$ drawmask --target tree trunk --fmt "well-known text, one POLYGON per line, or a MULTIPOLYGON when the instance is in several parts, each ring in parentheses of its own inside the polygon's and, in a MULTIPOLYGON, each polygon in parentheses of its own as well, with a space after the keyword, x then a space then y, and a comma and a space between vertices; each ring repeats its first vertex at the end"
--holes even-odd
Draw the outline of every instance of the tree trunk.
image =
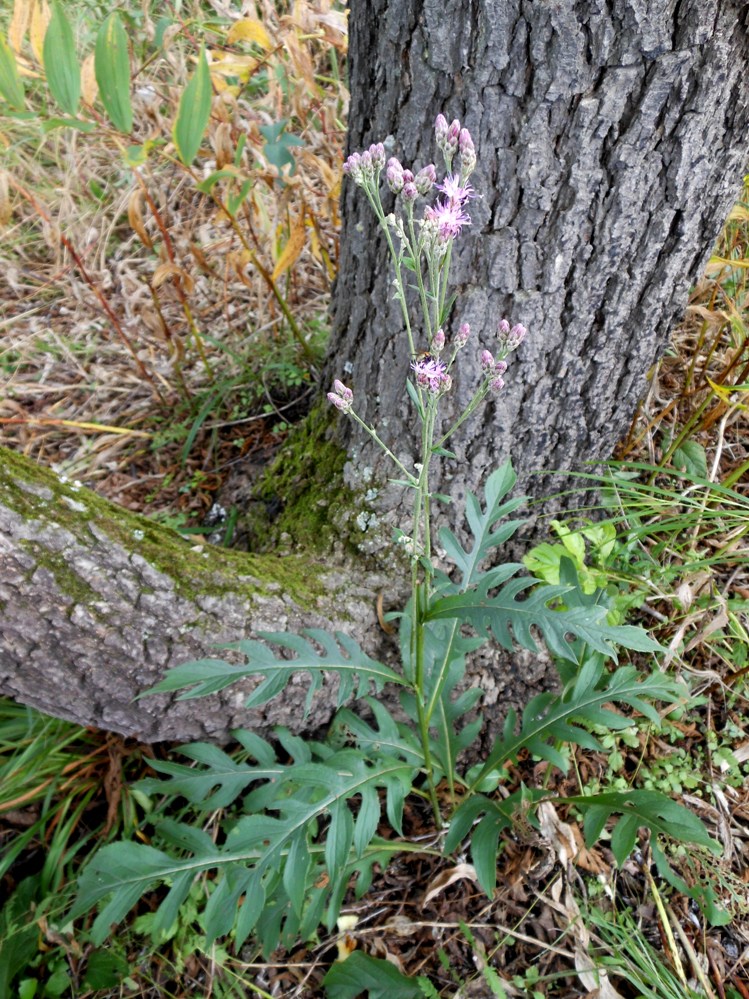
MULTIPOLYGON (((749 114, 747 6, 727 0, 567 0, 408 0, 351 0, 351 150, 384 138, 407 164, 423 165, 434 158, 432 124, 438 111, 461 118, 476 140, 478 159, 470 235, 462 237, 454 256, 459 296, 452 323, 471 322, 474 340, 488 346, 501 315, 530 328, 502 395, 483 408, 451 444, 458 458, 444 461, 439 489, 459 501, 511 452, 527 488, 538 496, 549 488, 548 474, 532 481, 530 471, 572 468, 608 456, 643 391, 647 370, 664 347, 690 283, 697 277, 740 183, 749 114)), ((332 546, 335 565, 345 567, 347 550, 379 557, 380 577, 361 561, 352 569, 330 568, 328 557, 282 551, 266 557, 190 546, 171 531, 123 511, 6 451, 0 451, 0 691, 56 715, 147 739, 225 738, 233 726, 267 727, 278 722, 301 728, 306 681, 293 685, 264 711, 243 712, 241 691, 231 688, 212 700, 180 701, 162 696, 133 701, 172 665, 211 654, 211 646, 255 633, 321 625, 348 630, 376 655, 379 636, 372 608, 374 594, 393 577, 389 523, 403 524, 404 497, 384 459, 329 407, 315 412, 264 487, 287 505, 276 523, 319 553, 332 546), (351 448, 345 465, 340 443, 351 448)), ((415 453, 413 414, 403 388, 410 360, 389 283, 393 275, 364 198, 348 183, 344 192, 344 229, 328 380, 339 375, 355 389, 357 408, 404 460, 415 453)), ((503 673, 486 660, 478 682, 502 703, 523 700, 523 685, 544 683, 543 659, 516 660, 503 673)), ((476 360, 458 371, 449 404, 457 412, 471 395, 479 374, 476 360)), ((318 701, 307 728, 326 721, 333 699, 330 691, 318 701)))
MULTIPOLYGON (((0 692, 52 715, 151 741, 205 738, 225 741, 232 728, 243 726, 259 730, 281 723, 295 730, 314 728, 329 720, 335 699, 330 687, 316 697, 310 717, 303 718, 307 684, 303 677, 263 709, 244 710, 244 696, 251 687, 233 687, 209 698, 178 701, 171 694, 134 699, 159 681, 168 667, 211 656, 243 659, 215 647, 221 643, 234 642, 260 631, 298 631, 304 627, 355 630, 363 645, 372 648, 382 636, 374 612, 375 595, 352 573, 313 562, 305 555, 255 556, 202 545, 192 546, 171 530, 125 510, 0 447, 0 692)), ((367 583, 376 587, 382 580, 367 578, 367 583)))
MULTIPOLYGON (((379 140, 408 167, 436 161, 433 126, 436 113, 459 118, 475 139, 479 167, 471 179, 479 197, 469 204, 474 224, 455 241, 453 268, 459 294, 450 326, 470 321, 475 344, 490 347, 499 317, 526 324, 530 333, 513 360, 503 390, 449 444, 458 457, 443 463, 443 479, 433 486, 458 500, 511 454, 523 488, 537 497, 570 484, 548 474, 610 457, 644 392, 648 370, 667 345, 672 325, 684 309, 689 285, 698 278, 740 185, 747 162, 745 138, 749 124, 749 7, 730 0, 471 0, 350 0, 350 152, 379 140)), ((340 377, 355 390, 355 406, 397 453, 413 453, 415 418, 403 388, 409 360, 386 251, 363 192, 345 181, 341 267, 335 300, 335 330, 325 381, 340 377)), ((339 437, 353 452, 346 470, 347 482, 374 497, 371 483, 394 472, 352 423, 341 419, 339 437)), ((449 416, 463 408, 479 379, 477 359, 457 370, 449 416)), ((403 515, 392 487, 369 501, 374 514, 403 515)))

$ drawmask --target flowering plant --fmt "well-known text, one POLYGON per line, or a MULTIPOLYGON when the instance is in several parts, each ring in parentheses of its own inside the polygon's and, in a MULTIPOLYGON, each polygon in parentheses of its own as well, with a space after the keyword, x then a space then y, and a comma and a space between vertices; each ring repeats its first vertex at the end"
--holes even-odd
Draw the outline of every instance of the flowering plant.
MULTIPOLYGON (((451 388, 453 370, 471 335, 465 322, 448 337, 451 304, 446 295, 452 245, 469 223, 468 207, 475 194, 468 182, 476 161, 470 133, 438 116, 435 131, 448 173, 438 186, 433 164, 414 172, 393 158, 387 164, 381 143, 348 158, 345 171, 366 194, 389 244, 413 374, 406 388, 421 422, 421 450, 411 471, 355 412, 355 391, 337 379, 328 397, 336 408, 353 418, 391 457, 414 499, 410 532, 397 535, 411 562, 411 598, 400 618, 398 667, 374 660, 348 635, 310 628, 303 636, 273 632, 237 643, 246 664, 206 659, 172 668, 155 691, 183 690, 182 698, 208 695, 248 676, 259 680, 246 702, 251 708, 280 695, 295 672, 311 676, 311 696, 328 673, 338 675, 338 710, 326 741, 305 740, 279 729, 274 744, 249 731, 236 733, 244 751, 239 762, 214 746, 199 744, 182 749, 190 766, 154 759, 153 765, 164 777, 140 782, 141 792, 184 798, 197 807, 229 809, 225 834, 212 838, 202 830, 167 818, 155 828, 150 845, 118 842, 99 850, 83 875, 74 914, 99 906, 92 937, 100 942, 143 892, 162 882, 170 887, 153 918, 153 934, 166 933, 200 873, 212 870, 202 920, 208 942, 232 932, 237 947, 253 932, 266 952, 314 934, 320 921, 334 927, 347 891, 366 892, 377 864, 385 868, 395 854, 411 851, 439 856, 470 850, 473 875, 490 896, 495 888, 499 835, 520 816, 538 825, 537 811, 553 797, 550 790, 509 784, 507 765, 525 751, 566 772, 570 746, 599 747, 592 728, 622 729, 631 722, 613 706, 624 703, 659 725, 655 701, 682 702, 685 689, 657 669, 643 676, 632 664, 606 669, 620 646, 652 654, 660 647, 639 628, 608 624, 606 593, 585 594, 571 562, 563 561, 556 585, 517 576, 522 564, 485 565, 521 523, 507 518, 523 498, 505 499, 516 480, 509 461, 487 478, 482 499, 469 493, 465 518, 473 542, 465 549, 450 529, 442 528, 438 539, 452 571, 439 568, 432 556, 430 463, 448 453, 443 445, 488 393, 502 390, 507 355, 524 340, 525 328, 499 321, 494 350, 480 353, 482 378, 467 408, 446 431, 439 424, 439 402, 451 388), (483 692, 464 683, 468 657, 488 641, 537 650, 534 631, 543 638, 557 665, 561 692, 537 694, 519 716, 511 709, 485 758, 466 766, 461 758, 484 727, 476 709, 483 692), (435 835, 431 846, 410 839, 404 824, 405 799, 430 805, 435 835), (385 214, 378 191, 383 170, 403 215, 385 214), (420 309, 419 324, 412 322, 407 303, 406 272, 413 275, 420 309), (398 713, 376 696, 386 683, 400 694, 398 713), (416 218, 418 203, 436 187, 440 197, 416 218), (353 694, 366 709, 358 713, 342 705, 353 694), (457 153, 461 169, 451 171, 457 153)), ((658 835, 714 846, 699 820, 685 808, 650 790, 557 797, 583 812, 589 845, 615 822, 610 846, 620 866, 626 860, 642 827, 650 828, 653 859, 675 883, 658 835)))

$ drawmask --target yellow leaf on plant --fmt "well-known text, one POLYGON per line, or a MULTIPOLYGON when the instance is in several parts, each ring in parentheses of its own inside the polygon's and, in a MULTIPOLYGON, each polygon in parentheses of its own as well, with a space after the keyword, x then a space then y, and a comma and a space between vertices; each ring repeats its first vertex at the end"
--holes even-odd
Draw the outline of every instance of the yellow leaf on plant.
POLYGON ((33 53, 38 63, 42 65, 43 59, 43 43, 45 35, 51 19, 51 10, 47 0, 34 0, 29 29, 29 37, 33 53))
POLYGON ((8 30, 8 41, 11 47, 16 53, 20 52, 22 45, 30 20, 34 0, 15 0, 11 19, 8 30))
MULTIPOLYGON (((216 83, 216 77, 238 77, 244 84, 259 65, 259 61, 251 56, 236 55, 230 54, 224 55, 219 53, 211 52, 210 72, 216 83)), ((221 81, 224 87, 227 85, 221 81)))
POLYGON ((275 266, 272 274, 272 278, 274 282, 297 261, 305 245, 306 235, 303 218, 297 220, 293 223, 288 241, 275 266))
POLYGON ((232 25, 226 37, 226 42, 230 44, 237 41, 249 41, 255 43, 265 50, 272 48, 272 42, 264 26, 261 21, 254 19, 247 18, 239 20, 232 25))
POLYGON ((96 99, 98 92, 98 87, 95 74, 94 65, 94 54, 92 51, 84 60, 81 69, 81 92, 84 102, 89 105, 93 105, 96 99))

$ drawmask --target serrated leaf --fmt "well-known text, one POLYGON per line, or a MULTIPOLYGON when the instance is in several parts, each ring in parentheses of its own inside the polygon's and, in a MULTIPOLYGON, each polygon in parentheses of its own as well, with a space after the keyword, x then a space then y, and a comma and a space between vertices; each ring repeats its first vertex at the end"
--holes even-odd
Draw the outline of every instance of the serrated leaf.
POLYGON ((517 478, 509 460, 488 477, 484 488, 485 510, 481 506, 477 497, 469 491, 466 502, 466 516, 475 541, 470 552, 464 550, 453 533, 447 527, 439 531, 440 542, 450 558, 463 573, 461 589, 465 589, 477 582, 480 576, 479 566, 492 549, 508 540, 523 521, 510 521, 493 531, 494 524, 525 502, 526 497, 517 497, 504 503, 499 503, 515 484, 517 478))
POLYGON ((658 672, 642 679, 634 667, 619 667, 613 674, 604 677, 602 685, 595 688, 572 687, 562 696, 546 693, 537 696, 525 707, 519 732, 513 732, 506 726, 502 736, 497 739, 479 774, 472 782, 471 787, 475 788, 495 768, 515 758, 523 747, 566 772, 567 762, 557 749, 554 743, 569 743, 595 747, 597 742, 588 730, 574 724, 575 720, 606 724, 610 728, 624 728, 630 723, 629 719, 612 711, 607 705, 614 703, 626 704, 652 718, 659 718, 652 701, 677 702, 683 698, 684 690, 677 682, 658 672))
MULTIPOLYGON (((319 865, 311 867, 308 858, 324 849, 329 869, 328 896, 335 888, 342 898, 341 882, 365 862, 352 854, 354 819, 348 800, 358 798, 369 807, 380 800, 376 790, 385 788, 387 799, 401 800, 410 788, 413 768, 402 761, 385 758, 368 764, 357 751, 343 750, 320 763, 290 764, 274 782, 275 793, 268 807, 277 814, 245 814, 235 821, 219 847, 202 831, 170 821, 163 823, 164 840, 179 851, 180 857, 139 843, 113 843, 96 853, 82 874, 73 911, 77 916, 97 906, 101 910, 93 925, 92 938, 100 944, 143 894, 162 883, 170 886, 153 923, 162 932, 169 928, 196 875, 216 871, 204 917, 208 942, 233 930, 239 947, 258 920, 258 932, 265 945, 276 947, 282 923, 291 936, 301 927, 300 916, 311 898, 316 911, 322 911, 326 898, 308 881, 305 870, 318 877, 319 865), (259 889, 267 905, 256 902, 259 889)), ((373 836, 377 825, 370 817, 358 833, 357 850, 368 850, 367 835, 373 836)))
POLYGON ((536 582, 532 579, 512 579, 496 594, 489 593, 497 583, 490 574, 469 592, 436 599, 427 611, 428 620, 455 618, 471 624, 480 635, 488 637, 489 631, 503 648, 511 650, 515 642, 532 651, 538 650, 531 629, 537 627, 553 655, 576 662, 577 658, 570 635, 574 636, 603 655, 616 660, 615 644, 641 651, 658 651, 662 648, 640 628, 606 625, 607 607, 599 605, 573 607, 566 610, 557 610, 547 606, 572 592, 573 587, 564 585, 542 585, 529 594, 524 593, 536 582), (517 599, 523 593, 524 599, 517 599))
POLYGON ((177 115, 172 130, 174 142, 181 160, 187 166, 191 165, 198 152, 210 118, 212 95, 211 81, 204 46, 199 55, 196 69, 180 98, 177 115))
POLYGON ((15 110, 23 110, 25 102, 25 95, 23 83, 19 74, 14 53, 4 38, 0 37, 0 94, 15 110))
POLYGON ((342 633, 330 634, 320 629, 307 629, 303 634, 322 647, 322 653, 306 638, 285 633, 260 633, 263 641, 244 640, 226 647, 242 652, 249 660, 245 665, 230 664, 218 659, 207 659, 183 664, 168 670, 165 676, 148 694, 191 688, 188 692, 180 695, 180 699, 199 697, 214 693, 243 678, 260 675, 264 681, 247 697, 246 706, 252 707, 264 704, 282 691, 296 672, 307 672, 311 678, 311 694, 319 688, 326 673, 336 673, 340 678, 338 696, 339 705, 355 691, 357 697, 365 696, 371 683, 378 692, 386 682, 404 685, 405 679, 389 667, 369 657, 354 640, 342 633), (279 657, 265 642, 271 643, 294 654, 296 658, 284 659, 279 657))
POLYGON ((54 99, 67 114, 75 117, 79 106, 81 87, 81 77, 72 28, 59 3, 55 2, 52 6, 52 15, 44 37, 43 50, 43 62, 48 85, 54 99))
POLYGON ((118 14, 114 11, 103 23, 97 35, 94 57, 95 74, 101 100, 110 119, 116 128, 123 133, 130 134, 133 127, 133 116, 130 92, 130 63, 127 37, 118 14))
POLYGON ((169 779, 144 778, 133 786, 137 789, 149 793, 181 795, 192 803, 201 804, 208 810, 228 807, 246 788, 251 782, 259 780, 277 781, 284 769, 279 765, 255 767, 236 762, 218 747, 210 744, 196 743, 179 748, 180 752, 200 765, 200 767, 190 767, 171 760, 152 759, 151 766, 169 779))
POLYGON ((356 950, 344 961, 334 963, 323 980, 326 992, 327 999, 356 999, 366 991, 370 999, 423 999, 423 994, 418 981, 406 977, 389 961, 374 958, 356 950))
POLYGON ((721 852, 720 844, 710 837, 704 825, 697 815, 660 792, 649 790, 633 790, 561 799, 580 808, 585 815, 583 828, 587 845, 592 845, 600 835, 604 824, 614 814, 621 816, 612 834, 611 847, 618 865, 622 867, 634 847, 638 829, 643 827, 658 835, 664 835, 677 841, 706 847, 716 854, 721 852))

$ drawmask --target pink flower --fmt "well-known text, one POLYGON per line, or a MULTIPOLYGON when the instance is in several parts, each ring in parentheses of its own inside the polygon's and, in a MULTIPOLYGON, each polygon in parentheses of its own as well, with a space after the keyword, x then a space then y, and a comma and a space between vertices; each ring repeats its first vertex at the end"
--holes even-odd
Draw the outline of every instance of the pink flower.
POLYGON ((463 209, 460 203, 449 201, 438 202, 433 206, 426 208, 425 219, 436 224, 441 240, 447 241, 459 235, 464 225, 470 224, 471 220, 467 213, 463 209))
POLYGON ((446 365, 429 354, 424 357, 418 358, 410 364, 415 374, 417 383, 420 387, 425 388, 434 394, 446 391, 450 386, 452 381, 446 370, 446 365))
POLYGON ((463 184, 459 175, 455 174, 447 174, 442 184, 438 185, 438 189, 444 193, 449 201, 458 203, 462 206, 467 201, 475 197, 474 189, 468 184, 463 184))

